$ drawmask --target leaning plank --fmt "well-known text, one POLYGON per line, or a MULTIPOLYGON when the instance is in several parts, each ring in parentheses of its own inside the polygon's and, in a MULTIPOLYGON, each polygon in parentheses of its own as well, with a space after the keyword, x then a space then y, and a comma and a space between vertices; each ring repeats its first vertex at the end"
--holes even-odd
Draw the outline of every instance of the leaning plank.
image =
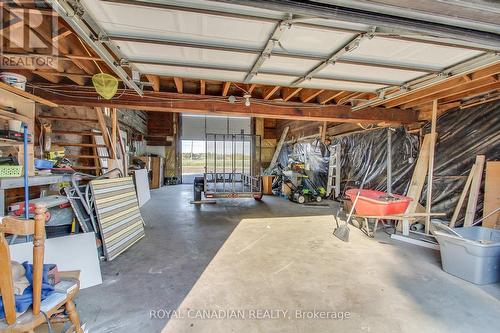
POLYGON ((288 125, 283 131, 276 149, 274 153, 273 157, 270 164, 268 168, 268 170, 272 170, 276 164, 283 145, 284 143, 289 130, 289 129, 288 125))
POLYGON ((485 155, 478 155, 476 158, 476 166, 473 178, 471 185, 465 217, 464 222, 464 227, 472 226, 474 219, 476 211, 478 198, 481 184, 484 166, 485 160, 485 155))
MULTIPOLYGON (((486 163, 485 190, 484 199, 483 218, 489 214, 499 207, 500 207, 500 161, 491 161, 486 163)), ((484 227, 495 228, 500 228, 500 212, 498 212, 484 219, 482 225, 484 227)))
MULTIPOLYGON (((425 134, 417 162, 414 170, 408 191, 406 196, 412 199, 405 213, 406 214, 410 214, 415 213, 418 205, 421 194, 425 181, 428 169, 430 143, 431 139, 431 134, 425 134)), ((401 231, 402 224, 409 224, 409 220, 404 220, 403 223, 398 225, 398 231, 401 231)))
POLYGON ((464 202, 473 178, 475 172, 476 166, 476 164, 473 164, 468 177, 466 181, 465 185, 459 199, 456 207, 449 225, 450 228, 454 228, 460 212, 464 202))

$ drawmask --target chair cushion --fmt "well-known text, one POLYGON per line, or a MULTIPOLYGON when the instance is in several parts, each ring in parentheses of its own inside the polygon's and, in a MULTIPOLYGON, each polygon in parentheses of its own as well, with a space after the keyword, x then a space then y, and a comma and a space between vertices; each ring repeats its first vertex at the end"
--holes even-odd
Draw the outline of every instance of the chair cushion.
MULTIPOLYGON (((57 305, 66 300, 68 294, 77 288, 78 288, 78 280, 72 279, 62 279, 59 283, 54 286, 54 292, 46 298, 41 302, 41 311, 47 313, 54 309, 57 305)), ((30 322, 34 320, 36 316, 33 316, 32 310, 28 309, 27 311, 17 317, 16 324, 25 324, 30 322)), ((7 328, 8 326, 5 320, 0 320, 0 330, 7 328)))

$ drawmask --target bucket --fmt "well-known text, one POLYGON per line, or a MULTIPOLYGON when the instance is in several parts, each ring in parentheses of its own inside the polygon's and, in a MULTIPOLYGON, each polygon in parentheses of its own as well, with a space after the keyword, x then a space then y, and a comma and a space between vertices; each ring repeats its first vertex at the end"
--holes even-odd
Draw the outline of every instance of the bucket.
POLYGON ((22 132, 22 121, 18 120, 10 119, 8 121, 9 130, 11 131, 22 132))
POLYGON ((4 73, 0 73, 0 80, 5 83, 11 86, 15 87, 24 91, 25 90, 26 82, 27 81, 25 76, 19 74, 7 72, 2 72, 4 73))

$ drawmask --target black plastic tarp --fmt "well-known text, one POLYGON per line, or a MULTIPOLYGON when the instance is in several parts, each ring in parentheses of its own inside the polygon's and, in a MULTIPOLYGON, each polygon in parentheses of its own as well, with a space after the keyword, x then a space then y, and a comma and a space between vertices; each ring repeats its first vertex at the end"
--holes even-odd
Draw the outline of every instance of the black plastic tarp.
MULTIPOLYGON (((438 119, 436 131, 438 135, 435 153, 433 190, 432 195, 432 211, 447 213, 449 219, 452 215, 464 186, 470 170, 475 161, 477 155, 485 155, 487 161, 500 160, 500 102, 487 103, 466 109, 457 109, 449 111, 438 119)), ((484 174, 476 214, 477 218, 481 216, 483 204, 484 174)), ((430 123, 424 127, 424 133, 430 132, 430 123)), ((425 204, 426 192, 425 186, 421 201, 425 204)), ((460 216, 457 224, 461 225, 463 216, 460 216)))
MULTIPOLYGON (((438 138, 435 151, 432 212, 446 212, 449 220, 453 212, 468 175, 477 155, 481 154, 486 155, 486 160, 500 160, 500 102, 492 102, 471 108, 451 110, 438 118, 437 125, 438 138)), ((316 139, 285 145, 280 154, 278 161, 283 167, 294 161, 303 162, 310 170, 310 177, 316 185, 326 186, 329 157, 329 150, 336 144, 340 144, 342 153, 341 162, 341 192, 354 187, 359 187, 366 172, 368 172, 365 188, 387 191, 387 128, 379 128, 332 138, 332 144, 328 147, 316 139)), ((419 136, 406 132, 402 126, 392 132, 392 192, 396 194, 406 194, 419 153, 419 136)), ((479 218, 482 209, 483 196, 481 192, 477 212, 479 218)), ((420 202, 425 205, 426 189, 425 185, 420 202)), ((423 129, 424 134, 430 130, 430 124, 426 124, 423 129)), ((460 225, 461 216, 457 224, 460 225)))

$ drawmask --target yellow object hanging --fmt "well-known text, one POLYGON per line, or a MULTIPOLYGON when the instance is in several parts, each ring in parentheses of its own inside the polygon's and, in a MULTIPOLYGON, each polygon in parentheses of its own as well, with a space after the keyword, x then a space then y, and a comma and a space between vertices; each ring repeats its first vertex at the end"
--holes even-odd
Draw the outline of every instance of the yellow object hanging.
POLYGON ((106 99, 110 99, 116 94, 118 87, 118 83, 119 83, 117 79, 111 75, 104 73, 99 73, 92 76, 92 82, 97 93, 101 96, 106 99))

